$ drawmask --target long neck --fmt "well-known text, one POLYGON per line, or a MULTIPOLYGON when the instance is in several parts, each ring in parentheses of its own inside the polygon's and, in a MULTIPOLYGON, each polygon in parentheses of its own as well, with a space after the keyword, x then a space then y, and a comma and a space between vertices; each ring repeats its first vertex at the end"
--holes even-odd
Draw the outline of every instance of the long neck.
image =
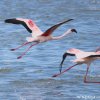
POLYGON ((69 30, 65 32, 65 33, 61 35, 56 37, 52 37, 53 40, 57 40, 62 38, 71 33, 72 33, 71 29, 69 29, 69 30))

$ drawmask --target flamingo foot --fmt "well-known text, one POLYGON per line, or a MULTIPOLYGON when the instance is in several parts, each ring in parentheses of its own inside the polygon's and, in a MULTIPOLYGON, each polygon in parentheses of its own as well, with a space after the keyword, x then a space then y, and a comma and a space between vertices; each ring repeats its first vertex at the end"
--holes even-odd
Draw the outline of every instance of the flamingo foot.
POLYGON ((21 59, 22 57, 23 56, 19 56, 18 58, 17 56, 17 59, 21 59))
POLYGON ((88 83, 88 81, 84 80, 84 83, 88 83))
POLYGON ((15 51, 17 49, 10 49, 11 51, 15 51))
POLYGON ((59 75, 57 74, 56 74, 51 77, 57 77, 59 75))
POLYGON ((84 83, 96 83, 100 84, 100 82, 95 82, 84 80, 84 83))
POLYGON ((89 82, 85 76, 84 78, 84 83, 96 83, 100 84, 100 82, 90 81, 89 82))

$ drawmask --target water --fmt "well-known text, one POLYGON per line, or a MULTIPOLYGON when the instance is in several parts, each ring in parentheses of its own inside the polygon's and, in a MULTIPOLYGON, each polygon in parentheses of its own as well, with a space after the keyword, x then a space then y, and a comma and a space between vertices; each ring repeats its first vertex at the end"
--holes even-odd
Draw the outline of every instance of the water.
MULTIPOLYGON (((100 84, 87 84, 83 83, 83 80, 86 69, 85 65, 78 66, 67 72, 61 76, 57 78, 50 77, 58 71, 60 62, 63 54, 67 49, 71 48, 75 48, 82 49, 86 51, 94 51, 96 47, 100 46, 100 0, 56 0, 4 0, 0 0, 0 100, 100 100, 100 84), (22 59, 18 60, 16 58, 28 47, 25 47, 12 53, 9 49, 16 47, 25 42, 25 37, 30 36, 30 34, 21 26, 14 25, 10 24, 4 24, 4 20, 8 18, 14 18, 16 17, 29 18, 33 19, 40 28, 44 31, 52 25, 63 20, 71 18, 75 19, 75 20, 66 24, 62 26, 53 34, 54 36, 59 35, 66 31, 69 28, 74 28, 78 30, 78 34, 73 34, 60 40, 47 42, 36 46, 29 51, 22 59)), ((89 76, 89 80, 94 79, 92 80, 100 81, 100 61, 95 61, 91 66, 89 76)), ((63 69, 73 64, 66 59, 63 69)))

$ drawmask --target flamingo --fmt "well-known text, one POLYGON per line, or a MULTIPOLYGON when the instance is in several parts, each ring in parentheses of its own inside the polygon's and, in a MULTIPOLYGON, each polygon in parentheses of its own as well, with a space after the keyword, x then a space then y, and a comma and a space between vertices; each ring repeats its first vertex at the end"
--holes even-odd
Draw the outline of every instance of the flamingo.
POLYGON ((6 19, 5 21, 6 23, 19 24, 23 25, 27 30, 29 32, 32 34, 32 37, 28 37, 26 38, 27 42, 24 43, 20 46, 16 48, 10 50, 13 51, 14 51, 32 42, 35 42, 35 44, 33 44, 24 52, 23 52, 21 56, 17 57, 17 59, 19 59, 23 57, 26 53, 27 51, 28 53, 29 49, 36 45, 40 43, 49 41, 50 40, 57 40, 62 38, 70 33, 75 32, 77 33, 78 32, 74 29, 70 29, 66 31, 63 35, 55 37, 51 36, 51 35, 53 32, 55 30, 60 26, 65 23, 70 21, 74 19, 69 19, 65 21, 59 23, 55 25, 54 25, 48 29, 44 32, 42 32, 39 28, 35 23, 36 22, 34 22, 30 19, 17 18, 13 18, 11 19, 6 19))
POLYGON ((100 48, 99 48, 94 52, 86 52, 78 49, 72 48, 68 50, 63 54, 63 58, 60 64, 60 73, 53 75, 53 77, 56 77, 71 69, 72 68, 77 65, 86 64, 87 66, 86 75, 84 77, 84 82, 87 83, 100 83, 100 82, 98 82, 88 81, 87 78, 88 73, 90 65, 94 60, 100 59, 100 48), (63 71, 61 71, 62 67, 64 61, 67 56, 75 56, 76 58, 76 59, 72 61, 75 63, 73 66, 71 66, 63 71))

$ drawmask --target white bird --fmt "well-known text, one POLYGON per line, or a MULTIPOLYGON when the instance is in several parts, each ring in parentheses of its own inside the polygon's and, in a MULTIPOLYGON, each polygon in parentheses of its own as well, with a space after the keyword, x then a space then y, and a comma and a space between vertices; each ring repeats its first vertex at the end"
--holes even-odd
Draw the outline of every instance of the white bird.
POLYGON ((24 43, 20 46, 16 48, 10 50, 13 51, 14 51, 32 42, 35 42, 35 44, 33 44, 20 56, 16 58, 18 59, 23 58, 21 57, 25 55, 27 51, 29 51, 30 48, 32 48, 32 46, 37 45, 37 44, 51 40, 57 40, 62 38, 70 33, 75 32, 77 33, 78 32, 74 29, 70 29, 63 34, 63 35, 55 37, 51 36, 51 35, 53 32, 55 30, 61 25, 74 19, 70 19, 59 23, 55 25, 54 25, 48 29, 44 32, 42 32, 39 28, 35 23, 36 22, 34 22, 30 19, 16 18, 12 18, 14 19, 6 19, 5 22, 7 23, 20 24, 24 26, 27 30, 29 32, 32 34, 32 37, 28 37, 26 38, 27 42, 24 43))
POLYGON ((68 50, 63 54, 63 58, 60 65, 60 73, 53 75, 53 77, 56 77, 71 69, 73 67, 77 65, 84 64, 88 65, 87 66, 86 75, 84 77, 84 82, 87 83, 100 83, 100 82, 96 82, 88 81, 87 78, 88 73, 90 65, 94 60, 100 59, 100 48, 99 48, 94 52, 87 52, 77 49, 73 48, 68 50), (75 56, 76 58, 77 59, 73 60, 74 64, 75 62, 76 64, 68 68, 61 72, 62 66, 62 65, 64 61, 67 56, 75 56))

